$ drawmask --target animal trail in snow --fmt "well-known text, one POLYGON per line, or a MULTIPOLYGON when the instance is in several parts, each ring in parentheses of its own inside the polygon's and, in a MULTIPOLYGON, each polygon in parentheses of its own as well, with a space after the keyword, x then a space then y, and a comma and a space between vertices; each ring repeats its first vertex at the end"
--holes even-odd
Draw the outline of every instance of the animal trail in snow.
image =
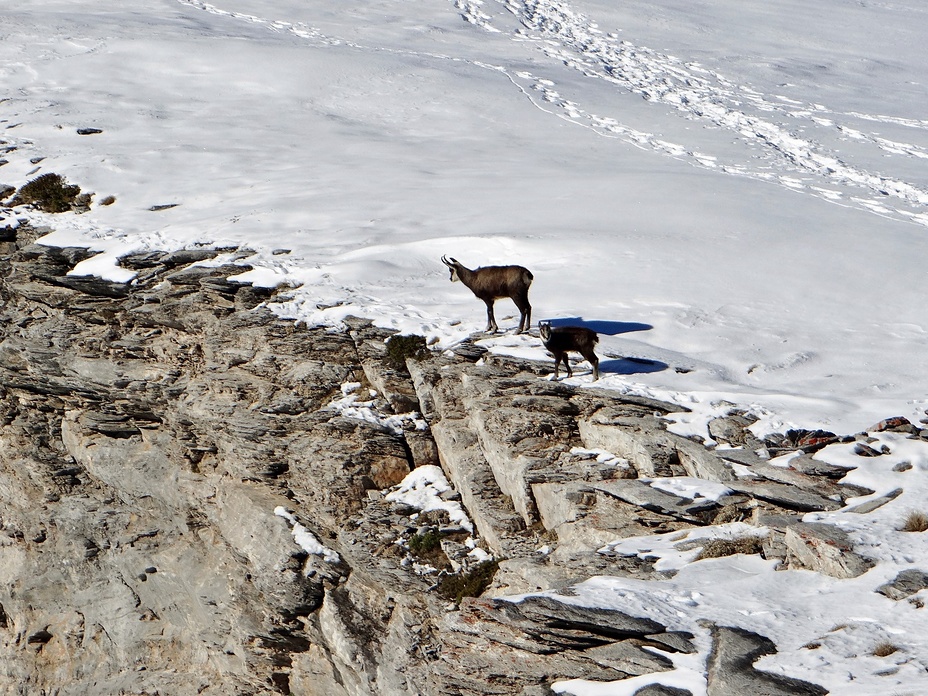
MULTIPOLYGON (((436 60, 462 62, 503 73, 538 108, 607 137, 728 174, 766 181, 834 203, 860 208, 885 217, 898 218, 928 226, 928 189, 897 177, 882 175, 843 159, 819 142, 796 134, 799 127, 824 128, 898 158, 928 159, 928 149, 916 145, 895 141, 838 122, 842 117, 928 129, 928 121, 856 113, 838 114, 819 104, 804 104, 783 95, 767 96, 699 65, 637 45, 601 30, 596 23, 561 0, 506 0, 501 9, 518 18, 523 27, 509 33, 493 25, 493 17, 482 0, 453 0, 452 5, 464 21, 487 32, 536 47, 549 58, 590 78, 636 94, 651 103, 671 108, 686 118, 735 133, 748 149, 738 162, 626 126, 619 118, 588 112, 581 103, 562 94, 552 80, 512 69, 440 54, 409 53, 436 60), (527 90, 521 80, 534 80, 527 90), (540 93, 539 100, 529 90, 540 93)), ((396 50, 362 45, 326 35, 312 26, 229 11, 202 0, 177 0, 183 4, 240 21, 267 26, 270 31, 287 32, 320 45, 345 46, 367 51, 396 50)))
MULTIPOLYGON (((697 153, 683 145, 668 143, 655 136, 622 126, 618 120, 589 113, 580 104, 560 94, 551 79, 537 78, 531 89, 541 92, 543 102, 559 108, 564 117, 606 136, 616 137, 673 157, 687 159, 697 166, 715 168, 730 174, 765 180, 833 202, 854 206, 885 216, 902 218, 928 226, 928 189, 900 178, 878 174, 840 158, 819 142, 795 134, 798 126, 824 127, 873 146, 882 152, 907 158, 928 158, 926 148, 868 134, 832 120, 843 116, 882 122, 895 121, 890 117, 833 113, 820 104, 805 105, 782 95, 768 96, 696 64, 660 53, 604 33, 597 24, 559 0, 505 0, 504 9, 518 17, 525 29, 510 37, 521 42, 532 41, 547 56, 591 79, 599 79, 635 93, 652 103, 668 106, 688 119, 704 122, 713 127, 734 131, 751 148, 761 147, 760 163, 750 152, 744 162, 720 163, 716 156, 697 153), (771 166, 782 173, 769 172, 771 166)), ((928 122, 903 120, 909 127, 924 128, 928 122)), ((529 77, 526 72, 516 72, 517 77, 529 77)))

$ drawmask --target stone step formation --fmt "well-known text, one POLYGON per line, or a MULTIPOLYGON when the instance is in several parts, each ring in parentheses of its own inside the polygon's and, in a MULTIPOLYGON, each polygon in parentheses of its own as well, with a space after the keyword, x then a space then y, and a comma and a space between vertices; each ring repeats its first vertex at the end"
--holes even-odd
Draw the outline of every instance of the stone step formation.
MULTIPOLYGON (((603 550, 619 539, 738 523, 769 530, 760 542, 741 550, 835 577, 855 577, 870 566, 835 527, 801 522, 804 512, 833 510, 864 490, 840 485, 841 471, 805 456, 789 469, 769 465, 771 452, 813 449, 819 440, 760 442, 746 428, 751 420, 737 413, 711 425, 714 437, 737 449, 713 450, 667 431, 661 417, 680 406, 539 379, 551 366, 482 353, 473 344, 395 364, 385 359, 387 332, 354 318, 341 333, 281 319, 267 308, 278 292, 230 280, 248 264, 196 265, 227 250, 203 249, 129 256, 121 264, 138 274, 130 286, 66 274, 91 252, 35 245, 39 231, 22 224, 0 240, 0 577, 0 691, 7 693, 327 694, 341 695, 549 694, 552 681, 578 678, 608 681, 669 670, 673 664, 662 653, 693 653, 694 637, 632 612, 576 607, 567 600, 572 584, 597 574, 656 580, 670 576, 647 558, 603 550), (439 510, 422 512, 388 495, 415 468, 440 466, 452 488, 441 495, 463 506, 472 531, 439 510), (648 485, 653 478, 716 482, 724 493, 714 498, 690 498, 648 485), (366 394, 362 411, 337 407, 349 393, 366 394), (501 597, 552 590, 514 603, 501 597)), ((752 662, 776 649, 768 638, 728 626, 711 626, 712 656, 705 668, 709 694, 821 694, 822 687, 756 670, 752 662)), ((906 597, 926 585, 919 571, 886 586, 887 597, 906 597)), ((639 694, 686 694, 685 689, 652 685, 639 694)))

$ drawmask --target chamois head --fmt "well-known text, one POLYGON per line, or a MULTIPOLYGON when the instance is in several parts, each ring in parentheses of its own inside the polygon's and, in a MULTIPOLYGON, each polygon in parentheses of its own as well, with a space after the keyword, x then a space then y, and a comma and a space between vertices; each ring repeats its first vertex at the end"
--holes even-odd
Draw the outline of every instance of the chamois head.
POLYGON ((551 325, 549 321, 541 321, 538 325, 540 337, 543 343, 547 343, 550 339, 551 335, 551 325))
POLYGON ((450 278, 451 282, 460 281, 465 285, 480 299, 486 303, 488 320, 486 332, 494 332, 498 330, 493 311, 493 304, 496 298, 508 297, 512 299, 521 312, 521 317, 518 333, 528 330, 531 320, 531 306, 528 300, 528 290, 534 275, 523 266, 492 266, 469 269, 453 258, 444 256, 440 259, 450 270, 450 278))
POLYGON ((455 282, 460 280, 457 270, 461 265, 456 259, 452 258, 450 260, 444 256, 443 256, 441 260, 450 270, 450 281, 455 282))

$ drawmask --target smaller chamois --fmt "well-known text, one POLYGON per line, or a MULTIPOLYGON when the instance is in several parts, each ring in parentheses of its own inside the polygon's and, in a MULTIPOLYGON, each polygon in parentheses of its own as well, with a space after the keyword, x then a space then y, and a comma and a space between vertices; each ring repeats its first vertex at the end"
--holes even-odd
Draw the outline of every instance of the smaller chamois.
POLYGON ((528 269, 518 265, 480 267, 472 270, 467 268, 453 258, 449 259, 443 256, 441 260, 450 270, 450 278, 452 282, 459 280, 486 304, 488 321, 486 331, 494 333, 499 330, 494 315, 494 300, 506 297, 512 299, 521 313, 518 333, 528 330, 531 323, 531 306, 528 299, 528 292, 534 276, 528 269))
POLYGON ((599 380, 599 361, 594 352, 594 347, 598 342, 598 334, 589 328, 572 326, 552 327, 549 322, 539 322, 540 337, 545 347, 555 358, 554 380, 558 380, 559 364, 563 359, 568 379, 573 375, 567 356, 568 351, 578 352, 593 366, 593 380, 599 380))

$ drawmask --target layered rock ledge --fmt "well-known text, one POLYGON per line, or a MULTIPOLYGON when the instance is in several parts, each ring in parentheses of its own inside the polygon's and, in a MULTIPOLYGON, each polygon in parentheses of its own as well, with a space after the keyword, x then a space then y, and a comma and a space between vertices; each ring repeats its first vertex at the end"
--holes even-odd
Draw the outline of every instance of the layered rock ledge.
MULTIPOLYGON (((834 509, 861 491, 836 484, 834 472, 807 457, 788 470, 768 465, 760 443, 717 452, 666 431, 661 417, 679 406, 539 379, 547 367, 483 354, 469 346, 393 368, 384 360, 386 332, 358 319, 342 332, 283 321, 267 308, 276 292, 235 281, 247 262, 221 263, 216 249, 128 256, 121 263, 138 274, 128 286, 67 274, 89 251, 38 246, 23 226, 0 249, 0 636, 0 691, 12 694, 299 694, 352 695, 550 694, 553 681, 577 678, 607 681, 668 670, 667 653, 694 651, 693 637, 645 616, 574 606, 554 593, 511 602, 500 597, 553 589, 569 594, 570 584, 596 574, 662 578, 649 560, 598 551, 615 539, 738 521, 769 528, 758 554, 848 578, 868 567, 844 539, 825 538, 825 529, 798 521, 803 512, 834 509), (418 514, 384 495, 417 467, 440 465, 473 525, 473 535, 438 512, 418 514), (646 484, 654 477, 690 477, 724 484, 728 492, 716 499, 682 497, 646 484), (439 592, 444 577, 471 578, 480 569, 495 576, 479 597, 439 592), (375 392, 366 403, 371 418, 334 406, 347 393, 345 385, 375 392), (428 560, 411 551, 411 539, 440 539, 428 560), (330 553, 314 553, 301 533, 330 553)), ((821 687, 755 670, 753 660, 775 649, 766 637, 716 625, 707 676, 710 694, 825 694, 821 687)), ((713 425, 738 446, 751 436, 736 419, 713 425)), ((686 693, 657 686, 639 693, 686 693)))

